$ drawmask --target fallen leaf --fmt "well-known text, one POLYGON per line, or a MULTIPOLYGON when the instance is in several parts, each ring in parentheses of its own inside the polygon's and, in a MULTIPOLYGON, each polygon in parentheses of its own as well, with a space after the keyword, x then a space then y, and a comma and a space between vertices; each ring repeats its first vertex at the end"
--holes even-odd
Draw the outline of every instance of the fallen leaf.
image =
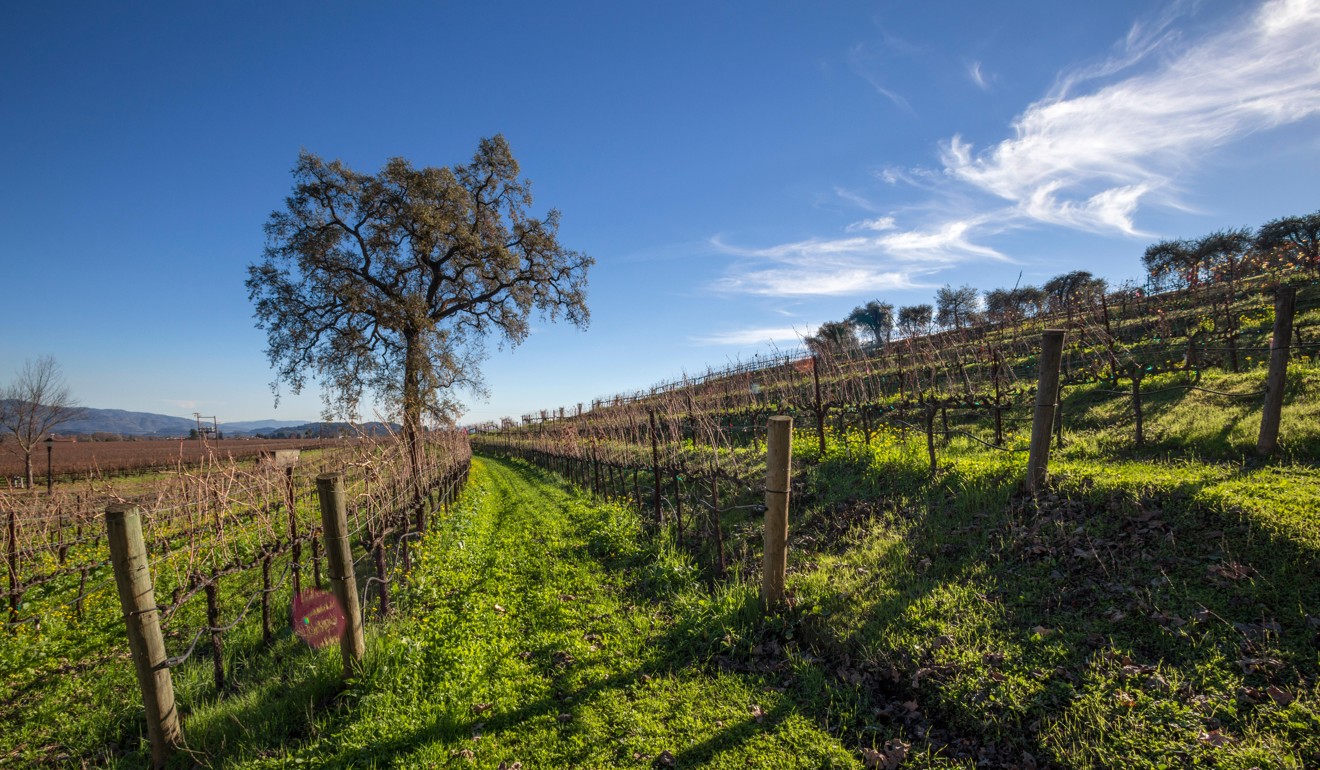
POLYGON ((1264 657, 1258 658, 1244 657, 1238 661, 1239 666, 1245 674, 1250 674, 1258 672, 1268 672, 1277 668, 1282 665, 1281 661, 1272 658, 1264 657))
POLYGON ((561 713, 557 715, 557 720, 562 723, 568 722, 572 720, 572 715, 567 713, 561 713))
POLYGON ((1038 625, 1032 629, 1034 634, 1044 638, 1049 636, 1055 632, 1053 629, 1038 625))
POLYGON ((864 748, 860 751, 864 766, 868 770, 896 770, 906 758, 910 745, 894 738, 886 743, 883 752, 872 748, 864 748))
POLYGON ((505 613, 506 611, 504 607, 496 603, 493 607, 494 611, 501 614, 505 613))
POLYGON ((1234 737, 1223 734, 1220 730, 1216 729, 1208 732, 1203 732, 1198 736, 1198 740, 1207 745, 1217 748, 1221 748, 1235 742, 1234 737))
POLYGON ((1282 707, 1290 704, 1295 698, 1292 694, 1273 685, 1270 685, 1265 692, 1276 704, 1282 707))
POLYGON ((477 703, 472 705, 471 710, 476 714, 480 714, 484 713, 492 708, 492 703, 477 703))
POLYGON ((755 703, 751 708, 751 714, 756 722, 759 723, 763 721, 765 713, 761 706, 755 703))
POLYGON ((653 764, 657 767, 674 767, 676 764, 676 760, 673 754, 668 749, 659 754, 653 764))

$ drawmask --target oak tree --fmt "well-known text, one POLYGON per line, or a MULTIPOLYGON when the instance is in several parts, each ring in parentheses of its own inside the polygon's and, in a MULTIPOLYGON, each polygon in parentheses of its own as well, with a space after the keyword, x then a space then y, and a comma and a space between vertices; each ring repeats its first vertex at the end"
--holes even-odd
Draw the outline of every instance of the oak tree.
POLYGON ((311 376, 321 382, 329 411, 353 417, 368 390, 400 414, 411 463, 420 463, 419 442, 424 417, 449 420, 457 413, 454 387, 482 388, 478 365, 490 337, 515 346, 527 337, 533 311, 553 321, 561 317, 583 329, 588 324, 587 273, 594 259, 559 244, 560 213, 552 209, 542 219, 530 215, 531 189, 502 134, 482 140, 470 164, 419 168, 402 158, 393 158, 374 176, 304 152, 293 170, 294 190, 266 224, 267 245, 262 262, 249 266, 246 284, 259 326, 267 332, 268 357, 281 381, 298 393, 311 376))
POLYGON ((847 319, 849 323, 864 330, 871 337, 873 344, 877 348, 888 343, 891 338, 894 325, 894 308, 892 304, 883 303, 878 300, 872 300, 863 305, 856 307, 849 315, 847 319))

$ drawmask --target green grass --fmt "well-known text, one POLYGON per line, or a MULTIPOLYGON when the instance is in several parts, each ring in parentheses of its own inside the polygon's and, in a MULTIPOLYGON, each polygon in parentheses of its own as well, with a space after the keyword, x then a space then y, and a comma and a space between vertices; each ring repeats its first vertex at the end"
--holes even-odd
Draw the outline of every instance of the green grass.
MULTIPOLYGON (((1147 447, 1131 447, 1125 401, 1095 384, 1069 389, 1067 445, 1053 456, 1051 490, 1033 499, 1020 493, 1025 453, 995 452, 959 436, 938 445, 939 473, 931 476, 923 436, 885 428, 866 443, 856 431, 831 434, 823 457, 810 428, 794 435, 800 492, 793 501, 788 612, 763 620, 757 603, 760 523, 747 509, 724 514, 731 574, 716 580, 709 546, 690 520, 685 550, 620 504, 592 502, 551 473, 517 461, 478 459, 465 495, 417 546, 392 618, 369 626, 367 666, 344 685, 335 650, 309 651, 285 631, 268 647, 251 620, 225 638, 231 690, 215 694, 205 654, 175 671, 187 748, 175 761, 180 767, 666 767, 860 767, 903 752, 903 767, 1133 767, 1305 768, 1320 765, 1320 476, 1316 466, 1318 371, 1300 365, 1284 414, 1284 453, 1270 463, 1253 459, 1252 407, 1234 411, 1219 396, 1181 389, 1149 398, 1147 447)), ((144 767, 143 724, 112 598, 107 591, 81 623, 53 614, 42 634, 11 637, 0 662, 0 696, 6 701, 0 763, 144 767), (99 661, 85 673, 66 671, 84 657, 99 661)), ((1203 387, 1234 392, 1253 389, 1261 371, 1204 375, 1203 387)), ((1151 389, 1183 381, 1166 374, 1151 389)))
POLYGON ((1315 579, 1320 563, 1320 480, 1311 465, 1216 464, 1187 458, 1095 459, 1080 440, 1053 462, 1054 491, 1035 500, 1019 495, 1024 456, 993 453, 958 441, 940 450, 941 472, 933 482, 918 446, 882 439, 864 447, 854 436, 851 447, 835 440, 821 463, 807 470, 790 585, 796 592, 813 652, 865 661, 865 671, 908 694, 936 725, 934 739, 911 737, 918 767, 966 766, 987 750, 996 762, 1084 767, 1311 767, 1320 762, 1320 694, 1317 690, 1320 595, 1315 579), (852 523, 827 551, 812 542, 812 532, 840 528, 840 519, 852 523))
POLYGON ((672 759, 677 767, 859 767, 859 754, 834 735, 868 702, 859 692, 833 693, 819 665, 789 654, 776 641, 786 629, 761 623, 755 592, 742 581, 710 590, 689 558, 641 531, 636 515, 613 504, 592 504, 547 473, 523 464, 478 460, 467 492, 449 518, 429 533, 417 549, 397 618, 370 628, 365 672, 337 694, 324 681, 338 661, 321 654, 289 654, 298 664, 288 686, 251 688, 247 693, 194 706, 184 724, 193 758, 215 767, 498 767, 653 767, 672 759))

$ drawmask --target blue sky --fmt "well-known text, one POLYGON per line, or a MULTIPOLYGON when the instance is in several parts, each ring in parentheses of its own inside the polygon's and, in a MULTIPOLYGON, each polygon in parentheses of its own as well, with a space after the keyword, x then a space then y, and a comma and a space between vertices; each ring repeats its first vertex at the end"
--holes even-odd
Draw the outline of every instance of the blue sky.
POLYGON ((1320 209, 1320 2, 839 2, 522 3, 29 3, 9 8, 0 29, 0 329, 0 382, 8 382, 24 359, 55 355, 83 405, 185 415, 198 411, 227 420, 317 418, 321 401, 314 390, 273 405, 263 332, 256 329, 242 280, 264 247, 262 225, 291 189, 290 171, 301 148, 373 172, 392 155, 426 166, 466 162, 482 137, 503 132, 535 190, 534 211, 562 210, 561 241, 597 258, 590 280, 590 329, 540 324, 517 350, 494 349, 484 367, 490 400, 473 400, 467 420, 480 420, 590 400, 781 347, 872 298, 903 305, 927 302, 944 282, 989 289, 1085 268, 1116 282, 1139 276, 1141 250, 1157 238, 1193 236, 1320 209))

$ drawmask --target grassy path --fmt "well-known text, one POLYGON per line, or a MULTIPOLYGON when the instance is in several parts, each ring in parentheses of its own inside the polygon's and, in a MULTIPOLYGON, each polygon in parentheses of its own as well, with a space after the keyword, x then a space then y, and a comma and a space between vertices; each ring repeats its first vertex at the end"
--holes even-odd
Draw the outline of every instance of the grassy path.
POLYGON ((345 707, 314 718, 310 739, 230 761, 234 766, 451 767, 511 768, 702 767, 861 767, 858 755, 833 739, 819 716, 831 714, 828 704, 800 704, 781 685, 786 659, 765 672, 721 672, 712 652, 755 624, 755 598, 742 589, 714 597, 695 585, 695 569, 673 551, 648 549, 633 515, 615 507, 589 503, 550 475, 526 465, 476 459, 470 488, 448 519, 426 537, 413 564, 400 618, 380 628, 369 642, 369 667, 341 698, 345 707))

